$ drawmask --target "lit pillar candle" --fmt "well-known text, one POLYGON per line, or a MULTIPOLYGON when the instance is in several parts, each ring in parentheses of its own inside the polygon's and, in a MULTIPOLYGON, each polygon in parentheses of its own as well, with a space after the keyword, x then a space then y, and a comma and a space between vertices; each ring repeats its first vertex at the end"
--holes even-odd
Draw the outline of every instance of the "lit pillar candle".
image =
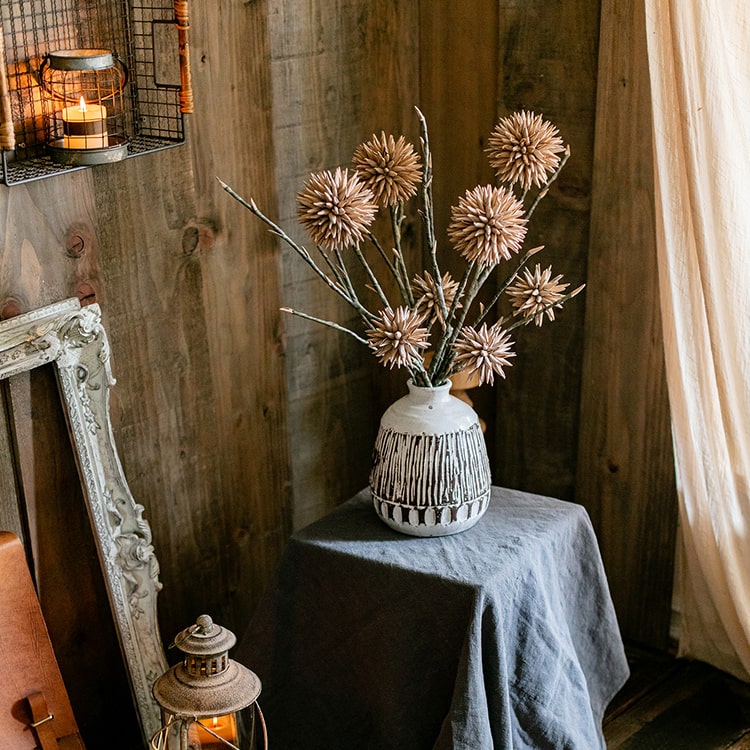
POLYGON ((220 742, 215 735, 237 746, 238 738, 235 713, 226 715, 200 719, 200 724, 210 729, 213 734, 205 730, 197 723, 191 725, 189 734, 192 742, 200 741, 198 746, 202 750, 227 750, 228 746, 220 742))
POLYGON ((79 105, 67 107, 62 110, 63 133, 64 137, 63 146, 72 149, 84 149, 103 148, 108 146, 108 137, 106 120, 107 112, 105 106, 94 104, 87 104, 82 96, 79 105))

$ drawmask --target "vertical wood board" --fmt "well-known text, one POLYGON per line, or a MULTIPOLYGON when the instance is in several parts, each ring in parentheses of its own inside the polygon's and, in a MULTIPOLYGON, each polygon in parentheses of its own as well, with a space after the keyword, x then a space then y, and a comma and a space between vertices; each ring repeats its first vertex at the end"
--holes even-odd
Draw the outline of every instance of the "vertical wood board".
POLYGON ((676 523, 676 498, 662 342, 655 244, 650 98, 643 8, 618 0, 604 0, 602 7, 592 208, 579 449, 577 499, 589 509, 598 534, 614 600, 624 635, 639 643, 665 649, 668 639, 676 523))
POLYGON ((112 345, 131 369, 122 375, 127 384, 120 393, 125 468, 136 467, 131 484, 135 495, 148 494, 155 499, 149 507, 165 586, 162 596, 162 626, 169 639, 204 610, 231 629, 241 632, 272 572, 288 532, 287 457, 283 368, 278 333, 278 268, 274 244, 220 188, 216 175, 242 190, 248 175, 260 175, 261 185, 272 186, 265 22, 261 7, 219 3, 204 15, 198 7, 192 21, 193 82, 196 110, 189 123, 189 147, 136 159, 97 174, 98 205, 107 215, 107 244, 115 250, 106 270, 108 282, 118 289, 118 299, 108 298, 112 345))
MULTIPOLYGON (((296 221, 296 196, 311 172, 349 166, 355 145, 382 131, 414 137, 417 131, 412 107, 416 102, 416 8, 409 2, 338 0, 334 3, 288 0, 275 4, 269 15, 270 25, 276 183, 278 194, 278 222, 299 242, 313 248, 296 221)), ((345 334, 288 316, 284 320, 289 404, 289 434, 295 502, 294 527, 311 522, 366 485, 377 422, 388 396, 378 395, 391 379, 376 363, 368 349, 345 334)), ((290 248, 281 246, 282 303, 288 306, 361 332, 362 322, 349 306, 328 290, 290 248)), ((360 287, 365 280, 355 263, 350 268, 360 287)), ((392 377, 403 388, 404 375, 392 377)))
MULTIPOLYGON (((452 209, 467 190, 493 181, 493 174, 484 151, 486 141, 496 121, 498 61, 497 34, 498 14, 496 0, 473 0, 457 3, 446 0, 423 0, 420 4, 420 56, 420 105, 428 124, 433 165, 433 192, 435 227, 441 270, 450 272, 455 281, 462 277, 466 264, 448 242, 446 233, 452 209)), ((493 456, 495 413, 493 388, 485 387, 471 392, 474 408, 488 425, 485 434, 489 456, 493 456)))
MULTIPOLYGON (((532 111, 554 124, 571 151, 570 159, 531 218, 525 248, 545 245, 529 266, 551 267, 554 275, 561 274, 570 291, 586 281, 596 92, 596 70, 599 24, 599 0, 566 0, 556 3, 501 2, 498 24, 499 73, 497 117, 505 117, 522 109, 532 111)), ((581 367, 584 345, 583 328, 586 291, 555 313, 555 320, 518 329, 513 333, 516 354, 505 380, 497 385, 497 439, 495 475, 499 484, 570 500, 574 498, 577 455, 578 420, 581 367)))
POLYGON ((23 502, 17 475, 16 464, 17 459, 12 446, 12 426, 9 417, 9 396, 6 383, 0 387, 0 529, 10 531, 20 538, 26 549, 28 543, 25 522, 22 518, 21 509, 23 502))

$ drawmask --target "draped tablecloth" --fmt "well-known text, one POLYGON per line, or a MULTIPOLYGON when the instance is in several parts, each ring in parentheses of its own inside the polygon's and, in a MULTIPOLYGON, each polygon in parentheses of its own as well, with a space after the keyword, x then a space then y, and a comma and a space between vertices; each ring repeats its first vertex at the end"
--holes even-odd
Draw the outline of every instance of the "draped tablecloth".
POLYGON ((628 668, 596 540, 586 511, 580 505, 495 487, 489 509, 473 529, 443 538, 413 538, 392 531, 376 517, 366 489, 324 518, 295 534, 289 541, 275 579, 255 613, 235 656, 259 675, 264 685, 259 701, 266 718, 272 750, 482 750, 515 749, 594 750, 605 747, 600 728, 605 707, 628 677, 628 668))

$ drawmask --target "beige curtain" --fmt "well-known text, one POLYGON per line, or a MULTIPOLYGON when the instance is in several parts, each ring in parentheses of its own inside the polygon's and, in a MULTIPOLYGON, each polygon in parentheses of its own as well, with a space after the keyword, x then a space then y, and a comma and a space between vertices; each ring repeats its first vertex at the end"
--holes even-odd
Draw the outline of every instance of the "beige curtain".
POLYGON ((646 0, 649 63, 652 91, 660 285, 680 508, 681 543, 678 588, 681 610, 680 654, 706 661, 743 679, 750 679, 750 40, 750 0, 646 0))

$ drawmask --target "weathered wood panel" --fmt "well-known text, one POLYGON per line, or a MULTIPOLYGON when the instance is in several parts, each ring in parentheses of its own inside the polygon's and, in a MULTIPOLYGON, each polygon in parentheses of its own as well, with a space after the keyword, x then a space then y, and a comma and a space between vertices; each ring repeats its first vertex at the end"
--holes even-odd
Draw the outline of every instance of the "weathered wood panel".
POLYGON ((712 748, 724 750, 748 750, 750 746, 750 686, 702 662, 675 659, 652 651, 635 652, 630 648, 628 656, 632 676, 609 706, 602 724, 607 750, 634 750, 642 748, 712 748))
MULTIPOLYGON (((433 162, 433 186, 435 227, 441 264, 456 280, 461 278, 465 263, 451 247, 446 236, 451 206, 456 205, 467 189, 493 181, 493 173, 484 153, 486 140, 496 122, 497 105, 498 57, 497 36, 498 10, 496 0, 475 0, 459 3, 442 0, 423 0, 420 4, 420 105, 428 124, 433 162)), ((485 434, 490 458, 494 453, 494 390, 487 387, 471 392, 475 408, 487 425, 485 434)))
POLYGON ((118 392, 123 461, 134 495, 147 505, 164 584, 160 605, 163 632, 168 639, 204 610, 240 633, 277 560, 288 532, 289 500, 284 375, 279 329, 277 248, 271 237, 219 187, 217 175, 243 193, 253 181, 259 202, 274 204, 268 45, 263 5, 226 2, 194 7, 192 22, 193 85, 196 111, 188 125, 189 146, 142 157, 95 173, 95 188, 102 246, 109 249, 103 275, 108 292, 102 303, 107 312, 116 369, 123 385, 118 392))
MULTIPOLYGON (((269 16, 271 44, 278 221, 301 243, 309 242, 296 224, 296 195, 311 171, 348 165, 356 144, 383 130, 415 137, 419 131, 412 108, 416 101, 417 6, 405 1, 338 0, 334 2, 289 0, 274 4, 269 16)), ((286 332, 290 446, 295 497, 294 525, 298 527, 318 517, 366 485, 378 419, 396 385, 389 388, 390 379, 378 370, 373 383, 374 360, 368 350, 349 336, 303 320, 284 318, 286 332)), ((286 305, 361 331, 361 324, 351 308, 323 287, 301 260, 287 247, 282 249, 282 301, 286 305)))
POLYGON ((588 507, 595 525, 623 633, 632 640, 658 647, 667 646, 671 597, 676 518, 676 498, 660 320, 655 242, 650 99, 643 6, 617 0, 604 0, 602 7, 592 208, 577 490, 577 499, 588 507))
POLYGON ((7 382, 0 386, 0 523, 4 529, 16 534, 26 545, 26 532, 25 525, 20 512, 22 504, 15 467, 15 457, 12 446, 12 436, 11 425, 8 419, 9 411, 7 387, 7 382))
MULTIPOLYGON (((586 281, 593 145, 599 14, 599 0, 568 0, 556 3, 501 2, 497 44, 500 51, 498 86, 498 117, 523 108, 542 115, 557 126, 561 136, 571 147, 571 157, 532 217, 525 247, 546 246, 535 262, 563 274, 571 289, 586 281)), ((505 380, 497 385, 497 440, 495 476, 499 484, 571 500, 575 495, 579 401, 585 303, 581 296, 569 302, 552 323, 547 320, 541 328, 531 326, 515 330, 516 356, 505 380)))

